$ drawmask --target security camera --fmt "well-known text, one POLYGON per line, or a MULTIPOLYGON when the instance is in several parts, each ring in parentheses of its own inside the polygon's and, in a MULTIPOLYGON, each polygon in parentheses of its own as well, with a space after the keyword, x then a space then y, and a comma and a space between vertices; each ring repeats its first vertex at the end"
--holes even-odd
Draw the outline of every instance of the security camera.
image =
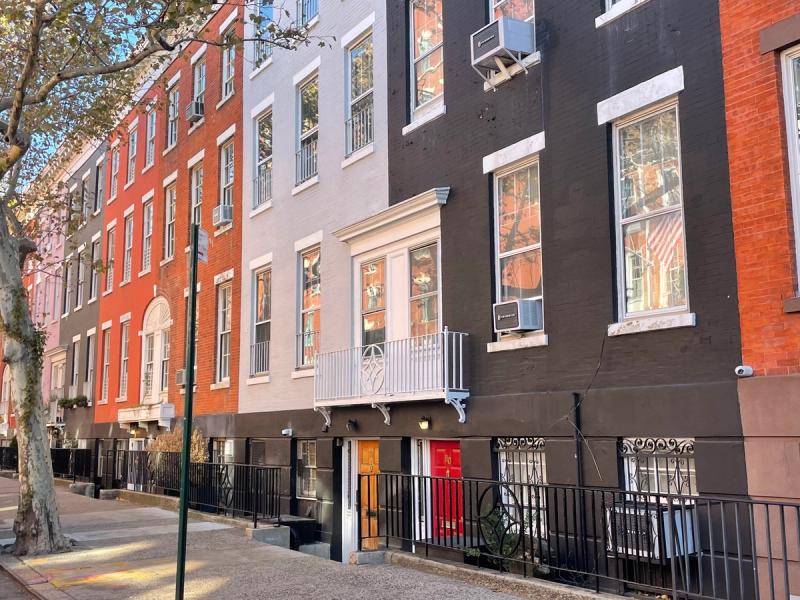
POLYGON ((751 366, 744 365, 740 365, 735 368, 735 374, 739 377, 752 377, 754 372, 751 366))
POLYGON ((291 437, 293 434, 293 429, 291 428, 286 428, 281 431, 281 435, 285 437, 291 437))

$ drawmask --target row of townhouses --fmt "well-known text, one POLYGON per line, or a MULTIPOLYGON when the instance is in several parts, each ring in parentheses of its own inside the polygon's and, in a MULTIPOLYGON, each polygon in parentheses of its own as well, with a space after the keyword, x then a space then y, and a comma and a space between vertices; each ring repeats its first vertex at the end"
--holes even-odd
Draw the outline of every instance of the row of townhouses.
MULTIPOLYGON (((288 51, 250 42, 227 48, 190 43, 157 76, 108 139, 89 141, 57 183, 74 193, 80 226, 45 241, 41 253, 59 267, 29 276, 32 307, 49 334, 44 377, 52 442, 105 452, 144 449, 159 433, 176 427, 183 410, 190 226, 197 223, 209 234, 208 262, 199 264, 194 407, 196 425, 209 440, 212 460, 281 467, 283 512, 315 520, 315 538, 338 560, 358 544, 357 499, 357 475, 374 472, 492 479, 668 493, 800 498, 799 472, 800 324, 798 292, 800 204, 800 8, 795 0, 695 2, 668 0, 306 0, 283 7, 327 44, 288 51), (77 399, 71 409, 58 405, 61 398, 77 399)), ((218 38, 249 35, 248 7, 225 5, 206 26, 218 38)), ((13 407, 3 386, 5 437, 13 436, 13 407)))

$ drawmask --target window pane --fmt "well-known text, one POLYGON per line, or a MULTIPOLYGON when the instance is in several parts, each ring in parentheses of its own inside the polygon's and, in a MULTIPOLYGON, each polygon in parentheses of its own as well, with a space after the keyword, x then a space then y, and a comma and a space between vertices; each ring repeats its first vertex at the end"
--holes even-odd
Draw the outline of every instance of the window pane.
POLYGON ((351 49, 351 99, 357 98, 368 91, 373 88, 373 55, 372 36, 369 36, 351 49))
POLYGON ((385 340, 386 315, 384 310, 369 313, 362 316, 362 344, 366 346, 374 344, 382 344, 385 340))
POLYGON ((626 312, 630 313, 678 307, 686 305, 685 264, 683 236, 683 226, 681 213, 676 211, 671 213, 635 222, 623 227, 625 255, 625 286, 626 312))
POLYGON ((526 20, 534 15, 534 0, 495 0, 494 19, 503 16, 521 20, 526 20))
POLYGON ((414 337, 433 334, 439 331, 438 320, 438 295, 431 295, 424 297, 410 300, 411 326, 411 336, 414 337))
POLYGON ((305 134, 318 126, 318 81, 315 79, 300 89, 301 103, 301 134, 305 134))
POLYGON ((318 248, 306 253, 302 257, 302 266, 303 272, 302 276, 303 288, 303 310, 320 306, 320 249, 318 248))
POLYGON ((416 60, 436 46, 442 43, 442 0, 412 0, 413 43, 413 55, 416 60))
POLYGON ((261 271, 256 276, 256 322, 262 322, 271 319, 271 308, 270 289, 271 271, 261 271))
POLYGON ((628 218, 649 213, 666 207, 679 205, 681 201, 680 171, 677 118, 677 109, 671 109, 620 129, 619 134, 620 191, 622 199, 622 217, 628 218))
POLYGON ((420 106, 442 94, 444 85, 443 56, 443 50, 441 47, 415 63, 416 98, 416 106, 420 106))
POLYGON ((500 259, 501 293, 501 302, 541 296, 542 292, 542 276, 541 249, 536 249, 500 259))
POLYGON ((366 312, 385 308, 385 290, 384 286, 385 274, 385 264, 384 260, 378 260, 362 265, 362 311, 366 312))
POLYGON ((411 269, 410 296, 413 297, 438 291, 438 248, 436 244, 432 245, 423 247, 411 251, 410 256, 411 269))
POLYGON ((257 122, 258 134, 258 161, 259 163, 268 158, 272 155, 272 116, 271 113, 260 117, 257 122))
POLYGON ((521 249, 541 243, 540 201, 539 190, 539 171, 537 163, 502 177, 498 180, 499 208, 499 250, 501 254, 507 252, 521 249))

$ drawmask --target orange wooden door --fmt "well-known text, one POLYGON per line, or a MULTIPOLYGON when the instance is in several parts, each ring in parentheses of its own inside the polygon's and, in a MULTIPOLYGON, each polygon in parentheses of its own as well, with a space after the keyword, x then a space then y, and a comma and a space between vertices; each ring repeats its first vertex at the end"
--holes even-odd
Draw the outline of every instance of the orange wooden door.
POLYGON ((366 550, 376 550, 378 546, 378 501, 377 484, 379 469, 379 442, 375 440, 359 440, 358 445, 358 470, 361 488, 360 508, 362 548, 366 550))
POLYGON ((456 441, 430 441, 431 461, 431 495, 434 539, 458 535, 463 535, 463 484, 457 480, 461 478, 461 465, 460 444, 456 441))

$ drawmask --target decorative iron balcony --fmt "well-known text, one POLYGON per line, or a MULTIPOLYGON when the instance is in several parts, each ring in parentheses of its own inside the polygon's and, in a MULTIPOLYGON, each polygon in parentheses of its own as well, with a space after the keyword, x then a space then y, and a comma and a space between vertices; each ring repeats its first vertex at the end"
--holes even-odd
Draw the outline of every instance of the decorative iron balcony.
POLYGON ((370 93, 353 106, 352 117, 346 121, 346 154, 349 155, 373 142, 374 136, 373 106, 372 97, 372 93, 370 93))
POLYGON ((468 334, 449 331, 446 327, 443 332, 318 354, 315 366, 315 405, 326 406, 436 399, 465 399, 469 394, 465 370, 466 362, 466 339, 468 334))
POLYGON ((318 171, 317 160, 317 149, 318 133, 315 131, 300 141, 300 149, 296 154, 296 183, 300 184, 308 180, 317 175, 318 171))
POLYGON ((258 34, 262 39, 255 42, 254 61, 256 67, 261 66, 268 58, 272 56, 273 50, 273 45, 264 39, 269 35, 268 32, 259 32, 258 34))
POLYGON ((269 341, 264 341, 251 344, 250 351, 250 377, 262 375, 269 373, 269 341))
POLYGON ((253 204, 252 208, 256 209, 272 199, 272 160, 270 159, 258 165, 257 170, 257 175, 254 180, 254 189, 253 204))

